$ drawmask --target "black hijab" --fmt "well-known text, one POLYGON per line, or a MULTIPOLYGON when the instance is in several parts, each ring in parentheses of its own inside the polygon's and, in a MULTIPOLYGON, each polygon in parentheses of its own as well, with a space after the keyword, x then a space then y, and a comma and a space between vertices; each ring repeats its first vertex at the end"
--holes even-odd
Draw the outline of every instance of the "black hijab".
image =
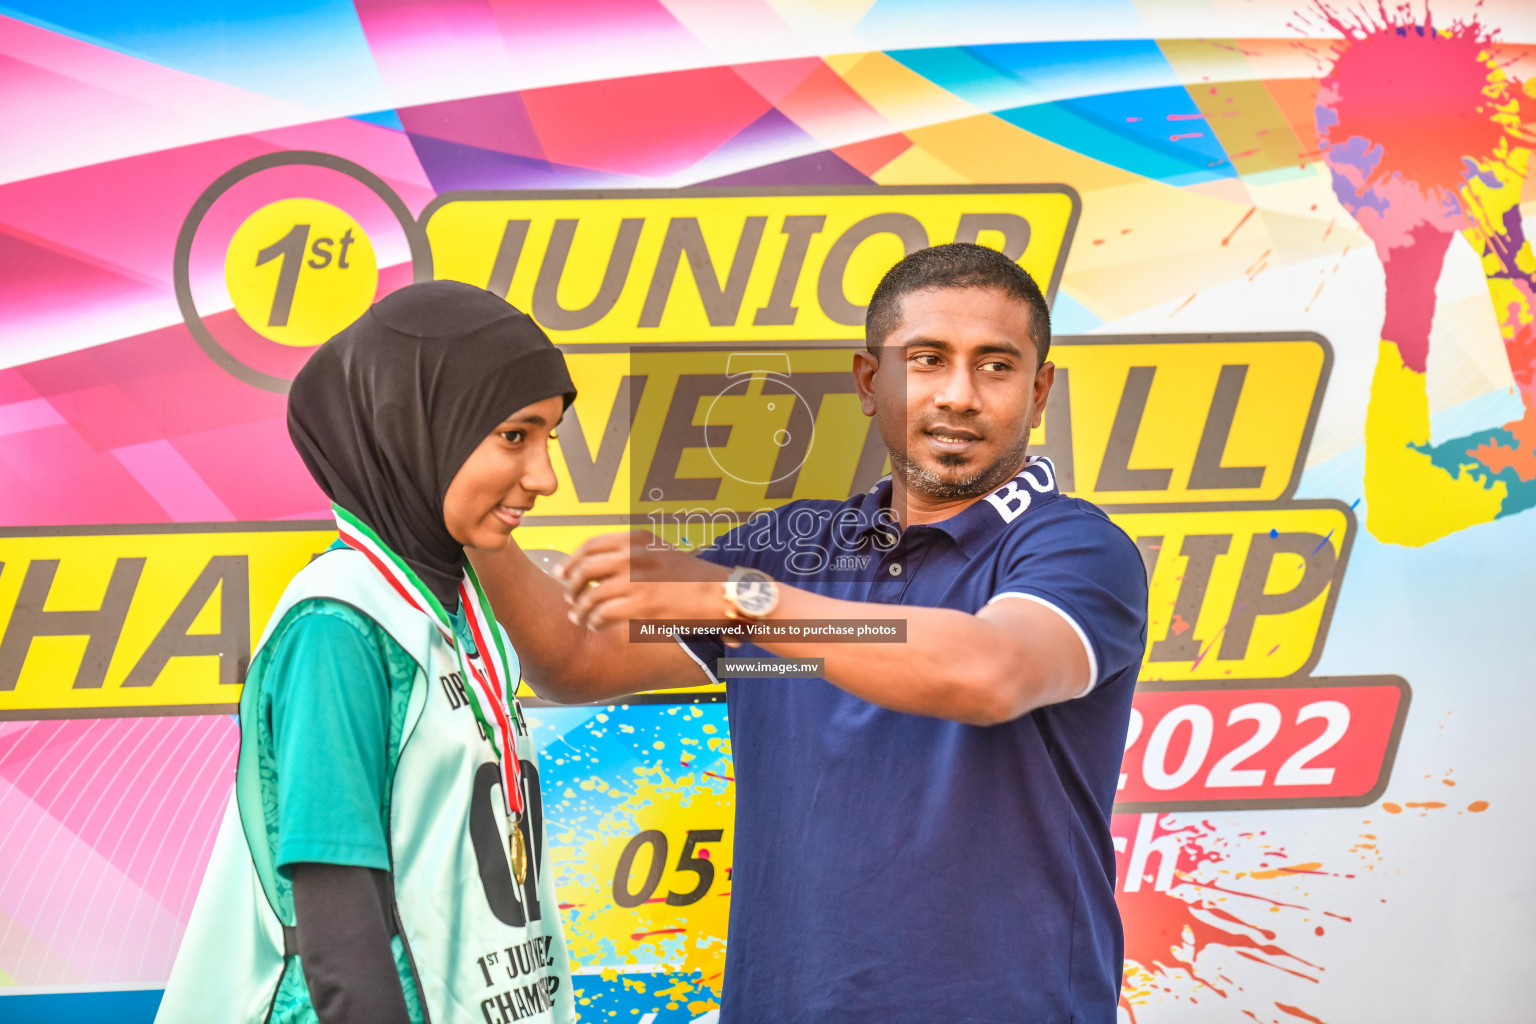
POLYGON ((320 347, 293 380, 288 403, 288 426, 293 443, 320 488, 336 503, 358 517, 410 566, 448 611, 455 609, 466 554, 444 525, 443 502, 450 483, 473 450, 507 417, 525 406, 559 394, 568 408, 576 394, 562 354, 531 318, 490 292, 460 282, 438 281, 407 285, 378 302, 352 324, 320 347))

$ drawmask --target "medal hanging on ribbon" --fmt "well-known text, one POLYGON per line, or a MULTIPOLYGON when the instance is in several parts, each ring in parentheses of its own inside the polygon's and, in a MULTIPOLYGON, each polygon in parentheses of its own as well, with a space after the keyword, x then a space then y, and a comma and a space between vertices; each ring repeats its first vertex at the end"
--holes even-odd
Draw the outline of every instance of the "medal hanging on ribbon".
POLYGON ((388 548, 369 527, 339 505, 332 506, 342 541, 362 554, 404 600, 433 620, 444 640, 454 649, 466 684, 465 691, 476 720, 495 753, 501 770, 510 866, 519 886, 525 883, 530 865, 522 821, 525 807, 521 784, 521 767, 516 746, 517 712, 512 687, 516 684, 501 634, 495 627, 490 604, 472 568, 467 563, 458 596, 483 668, 467 657, 447 612, 411 569, 388 548))
MULTIPOLYGON (((512 870, 519 885, 526 883, 529 863, 523 824, 525 804, 521 786, 522 771, 516 745, 516 705, 513 692, 517 682, 510 671, 506 650, 486 596, 473 569, 466 563, 466 575, 459 588, 460 600, 476 646, 487 671, 481 674, 469 659, 463 660, 474 675, 475 686, 495 712, 502 744, 495 744, 502 769, 504 792, 507 796, 507 820, 508 846, 512 870), (494 652, 487 642, 487 637, 495 644, 494 652)), ((486 722, 476 699, 472 705, 483 726, 486 722)))

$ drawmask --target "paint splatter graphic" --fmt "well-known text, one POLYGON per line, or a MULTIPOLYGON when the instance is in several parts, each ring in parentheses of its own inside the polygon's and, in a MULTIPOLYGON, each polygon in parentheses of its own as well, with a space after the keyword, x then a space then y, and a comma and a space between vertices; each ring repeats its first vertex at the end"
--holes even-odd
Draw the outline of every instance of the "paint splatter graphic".
POLYGON ((1198 1004, 1203 999, 1224 999, 1236 1015, 1269 1020, 1276 1005, 1247 990, 1254 971, 1277 971, 1315 984, 1321 981, 1326 968, 1294 951, 1294 940, 1306 935, 1322 937, 1333 924, 1349 922, 1348 918, 1310 907, 1311 883, 1321 877, 1350 879, 1353 875, 1328 870, 1318 861, 1299 862, 1267 840, 1263 832, 1225 832, 1208 820, 1190 821, 1170 814, 1117 815, 1113 824, 1119 856, 1118 900, 1124 928, 1126 969, 1120 1007, 1133 1022, 1138 1009, 1171 1000, 1198 1004))
MULTIPOLYGON (((562 904, 578 1009, 584 1021, 634 1021, 643 1024, 716 1024, 723 977, 734 846, 734 782, 725 706, 713 704, 537 709, 530 717, 539 746, 548 840, 562 904)), ((1262 830, 1243 827, 1254 818, 1165 813, 1119 814, 1111 819, 1117 862, 1116 892, 1125 938, 1125 971, 1120 1003, 1123 1020, 1178 1020, 1195 1004, 1226 1019, 1280 1024, 1322 1020, 1329 944, 1348 940, 1353 919, 1335 903, 1364 879, 1390 870, 1381 849, 1396 822, 1488 813, 1490 804, 1457 786, 1452 769, 1425 775, 1415 788, 1367 813, 1356 830, 1322 849, 1292 850, 1262 830)))
POLYGON ((1367 527, 1380 540, 1417 547, 1467 527, 1536 506, 1536 260, 1523 230, 1518 200, 1529 168, 1531 136, 1522 129, 1520 98, 1525 89, 1507 74, 1493 33, 1475 18, 1438 25, 1427 7, 1419 17, 1407 3, 1390 10, 1378 0, 1376 7, 1341 11, 1319 3, 1323 19, 1343 36, 1321 85, 1315 114, 1321 151, 1332 176, 1335 194, 1376 248, 1386 273, 1385 311, 1366 427, 1367 527), (1463 437, 1432 445, 1426 377, 1436 286, 1447 251, 1459 232, 1479 254, 1524 413, 1520 419, 1463 437))
MULTIPOLYGON (((531 717, 540 746, 548 835, 561 896, 579 1010, 584 1020, 644 1020, 651 1024, 707 1024, 718 1006, 724 969, 733 847, 733 773, 723 704, 639 705, 622 709, 541 708, 531 717), (694 853, 709 860, 708 878, 680 864, 689 836, 706 836, 719 829, 718 837, 699 844, 694 853)), ((1354 877, 1352 871, 1373 870, 1380 857, 1372 834, 1331 859, 1356 866, 1341 870, 1316 857, 1291 856, 1260 831, 1243 831, 1233 823, 1151 813, 1114 815, 1118 897, 1125 936, 1125 974, 1121 1003, 1127 1017, 1165 1005, 1218 1001, 1237 1018, 1276 1019, 1271 978, 1317 983, 1326 975, 1315 947, 1348 919, 1319 908, 1316 883, 1354 877)), ((1310 1013, 1302 998, 1287 1003, 1310 1013)))
POLYGON ((724 965, 732 856, 734 786, 723 704, 641 705, 606 709, 541 708, 531 717, 540 746, 547 829, 564 917, 578 1010, 583 1020, 646 1020, 653 1024, 680 1024, 710 1018, 718 1003, 724 965), (679 863, 689 855, 694 869, 679 863))

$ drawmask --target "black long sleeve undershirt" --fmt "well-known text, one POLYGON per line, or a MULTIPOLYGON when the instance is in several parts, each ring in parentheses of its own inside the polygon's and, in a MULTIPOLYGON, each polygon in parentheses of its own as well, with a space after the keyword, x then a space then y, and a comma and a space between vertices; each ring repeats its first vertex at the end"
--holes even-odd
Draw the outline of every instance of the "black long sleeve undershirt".
POLYGON ((298 950, 313 1007, 321 1024, 409 1024, 410 1020, 391 948, 390 878, 387 872, 367 868, 303 862, 290 867, 297 927, 298 950))

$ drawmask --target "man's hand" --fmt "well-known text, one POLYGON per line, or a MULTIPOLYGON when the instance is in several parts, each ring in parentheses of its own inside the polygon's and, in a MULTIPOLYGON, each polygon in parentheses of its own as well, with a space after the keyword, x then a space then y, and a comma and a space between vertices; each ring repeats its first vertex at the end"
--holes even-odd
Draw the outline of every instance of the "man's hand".
POLYGON ((726 615, 722 586, 731 571, 670 547, 647 530, 598 536, 582 544, 555 572, 566 583, 571 621, 597 631, 632 619, 659 618, 718 619, 726 615))
POLYGON ((630 644, 627 630, 592 631, 568 621, 565 583, 542 572, 514 541, 501 553, 474 549, 467 551, 495 612, 518 652, 525 679, 540 697, 565 703, 601 702, 644 690, 705 685, 713 681, 679 644, 630 644))

